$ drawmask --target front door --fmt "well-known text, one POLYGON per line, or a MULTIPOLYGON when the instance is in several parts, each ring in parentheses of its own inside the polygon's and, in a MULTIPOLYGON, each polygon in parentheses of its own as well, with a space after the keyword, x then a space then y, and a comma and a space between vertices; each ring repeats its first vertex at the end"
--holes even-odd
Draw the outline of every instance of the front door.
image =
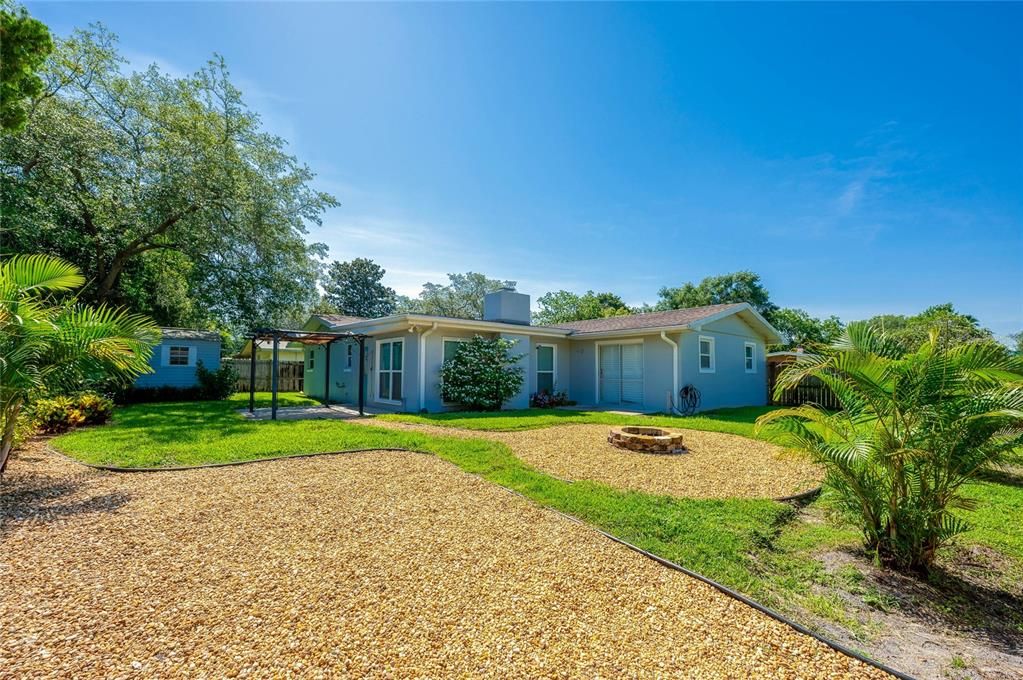
POLYGON ((643 404, 643 355, 641 343, 627 343, 623 344, 598 345, 599 399, 600 403, 609 404, 643 404))

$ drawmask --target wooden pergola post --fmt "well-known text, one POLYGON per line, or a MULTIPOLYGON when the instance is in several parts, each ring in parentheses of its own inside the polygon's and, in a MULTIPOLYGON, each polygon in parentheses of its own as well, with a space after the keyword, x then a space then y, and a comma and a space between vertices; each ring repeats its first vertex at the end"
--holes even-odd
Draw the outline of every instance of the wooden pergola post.
POLYGON ((279 359, 279 337, 275 334, 273 338, 271 377, 271 388, 272 392, 271 411, 271 419, 276 421, 278 406, 278 381, 279 359))
POLYGON ((252 339, 249 378, 250 377, 249 400, 249 412, 254 414, 255 396, 255 387, 257 359, 257 336, 253 335, 252 339))

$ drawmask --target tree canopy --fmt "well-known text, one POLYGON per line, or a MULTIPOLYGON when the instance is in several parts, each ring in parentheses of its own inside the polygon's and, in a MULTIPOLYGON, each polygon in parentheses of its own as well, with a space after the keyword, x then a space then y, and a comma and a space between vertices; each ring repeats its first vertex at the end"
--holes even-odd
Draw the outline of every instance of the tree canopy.
POLYGON ((626 305, 620 296, 609 292, 596 293, 591 290, 582 295, 563 290, 546 293, 537 300, 539 308, 533 315, 533 323, 539 325, 554 325, 574 321, 603 318, 631 314, 632 310, 626 305))
POLYGON ((328 267, 324 284, 324 300, 339 313, 370 318, 385 316, 394 313, 396 306, 396 292, 382 283, 385 270, 368 258, 356 258, 350 261, 343 262, 335 261, 328 267))
POLYGON ((503 287, 514 288, 516 281, 490 279, 484 274, 473 272, 462 274, 448 274, 449 284, 425 283, 418 299, 401 296, 397 299, 396 311, 406 313, 415 313, 469 319, 482 319, 485 295, 503 287))
POLYGON ((833 315, 823 320, 814 317, 802 309, 790 308, 780 308, 773 312, 770 320, 773 326, 781 333, 785 340, 781 345, 773 346, 772 350, 830 344, 841 335, 844 325, 838 317, 833 315))
POLYGON ((41 22, 31 17, 25 9, 10 2, 0 2, 0 132, 13 132, 23 128, 27 120, 26 101, 39 95, 43 90, 44 83, 38 72, 54 46, 48 28, 41 22))
POLYGON ((662 287, 658 293, 660 299, 653 309, 658 311, 730 303, 747 302, 769 320, 777 307, 770 299, 770 295, 762 283, 759 275, 750 271, 740 271, 723 275, 707 277, 695 285, 690 281, 678 287, 662 287))
POLYGON ((81 296, 88 301, 121 304, 154 317, 160 324, 238 327, 296 318, 315 298, 319 267, 316 258, 326 254, 325 246, 305 243, 307 224, 318 224, 323 210, 336 204, 334 197, 311 189, 312 171, 285 151, 285 140, 263 130, 258 115, 246 106, 221 57, 215 57, 193 75, 176 79, 153 65, 144 71, 128 73, 113 35, 98 25, 59 41, 42 72, 44 88, 32 98, 27 123, 19 133, 5 136, 0 148, 5 248, 19 253, 42 252, 57 255, 77 265, 88 279, 81 296))
POLYGON ((946 347, 974 340, 990 339, 992 335, 991 331, 980 326, 978 319, 970 315, 958 312, 950 302, 929 307, 919 314, 911 316, 897 315, 879 315, 867 320, 868 324, 877 328, 894 341, 906 352, 914 351, 927 340, 932 329, 937 329, 939 333, 939 346, 946 347))

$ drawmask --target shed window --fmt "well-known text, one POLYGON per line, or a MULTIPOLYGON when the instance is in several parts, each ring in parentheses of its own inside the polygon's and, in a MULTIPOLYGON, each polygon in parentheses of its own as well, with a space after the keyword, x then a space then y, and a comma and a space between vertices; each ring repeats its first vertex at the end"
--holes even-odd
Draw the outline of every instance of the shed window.
POLYGON ((310 349, 308 354, 308 358, 307 365, 308 370, 313 370, 315 366, 315 349, 310 349))
POLYGON ((715 341, 713 337, 699 336, 699 372, 711 373, 715 371, 715 341))
POLYGON ((190 351, 188 346, 170 346, 168 356, 168 365, 173 366, 189 366, 189 357, 190 351))
POLYGON ((756 371, 755 353, 756 349, 756 344, 747 342, 744 346, 744 353, 745 371, 748 373, 755 373, 756 371))
POLYGON ((353 345, 349 343, 346 347, 346 359, 345 370, 351 370, 353 365, 353 345))

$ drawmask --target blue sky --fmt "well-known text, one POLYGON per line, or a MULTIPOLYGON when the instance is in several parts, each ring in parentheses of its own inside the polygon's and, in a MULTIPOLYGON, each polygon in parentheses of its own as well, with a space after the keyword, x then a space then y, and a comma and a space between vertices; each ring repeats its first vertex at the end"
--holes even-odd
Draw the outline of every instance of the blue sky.
POLYGON ((170 4, 77 2, 28 4, 58 35, 99 20, 120 36, 122 52, 140 66, 154 61, 173 73, 192 72, 214 51, 225 55, 237 83, 268 128, 289 140, 292 151, 318 173, 317 184, 342 201, 308 237, 329 244, 332 258, 372 257, 388 270, 387 282, 403 293, 416 294, 422 282, 469 270, 519 281, 519 289, 536 297, 550 289, 614 290, 631 303, 654 302, 659 287, 746 268, 760 273, 777 303, 850 320, 881 313, 910 313, 949 300, 1001 335, 1023 329, 1023 47, 1023 7, 1016 5, 887 4, 697 5, 366 5, 275 3, 170 4))

